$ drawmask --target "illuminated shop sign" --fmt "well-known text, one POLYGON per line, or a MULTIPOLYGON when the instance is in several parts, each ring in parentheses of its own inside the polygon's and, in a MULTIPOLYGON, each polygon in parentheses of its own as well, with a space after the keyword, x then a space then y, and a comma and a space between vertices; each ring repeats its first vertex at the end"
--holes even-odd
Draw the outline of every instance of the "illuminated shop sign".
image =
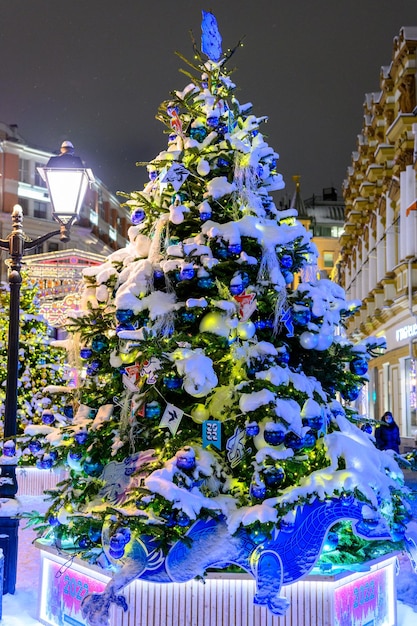
POLYGON ((396 341, 398 342, 417 336, 417 323, 412 324, 406 325, 396 330, 396 341))

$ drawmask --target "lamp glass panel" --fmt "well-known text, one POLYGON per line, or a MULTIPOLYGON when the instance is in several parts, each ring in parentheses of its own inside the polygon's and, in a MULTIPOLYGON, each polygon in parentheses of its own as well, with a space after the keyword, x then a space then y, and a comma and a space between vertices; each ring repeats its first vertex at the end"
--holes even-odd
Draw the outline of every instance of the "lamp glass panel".
POLYGON ((78 215, 88 186, 88 178, 84 170, 48 169, 46 173, 48 187, 50 194, 53 207, 53 211, 60 219, 64 223, 70 220, 74 215, 78 215))

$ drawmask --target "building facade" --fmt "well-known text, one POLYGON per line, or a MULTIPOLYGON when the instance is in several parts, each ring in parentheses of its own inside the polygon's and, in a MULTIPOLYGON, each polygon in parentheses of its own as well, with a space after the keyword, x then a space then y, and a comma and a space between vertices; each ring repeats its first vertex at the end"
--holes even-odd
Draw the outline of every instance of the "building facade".
POLYGON ((345 230, 340 240, 341 250, 336 279, 345 289, 349 299, 361 301, 361 307, 348 324, 348 335, 358 339, 374 335, 386 337, 387 351, 371 361, 366 395, 362 399, 363 412, 378 420, 385 410, 391 410, 400 427, 402 437, 414 441, 417 431, 417 398, 416 375, 417 340, 417 140, 416 74, 417 70, 417 27, 403 27, 394 39, 391 63, 380 70, 380 91, 365 95, 363 124, 343 188, 345 203, 345 230))
MULTIPOLYGON (((46 165, 52 153, 29 146, 18 133, 17 127, 0 123, 0 239, 6 239, 12 228, 11 213, 15 204, 22 205, 24 216, 24 232, 32 240, 58 227, 52 216, 52 210, 46 185, 39 174, 37 167, 46 165)), ((74 248, 104 257, 113 251, 125 246, 127 241, 127 232, 130 224, 129 213, 125 207, 121 207, 117 197, 108 190, 102 182, 97 179, 87 193, 82 210, 77 222, 71 227, 71 241, 63 244, 57 236, 42 244, 35 253, 47 253, 74 248)), ((0 264, 0 281, 7 279, 4 263, 7 253, 3 252, 0 264)))
MULTIPOLYGON (((294 175, 295 190, 291 202, 287 205, 297 210, 299 220, 312 235, 312 240, 316 246, 318 252, 317 271, 321 278, 333 278, 339 256, 340 246, 340 237, 344 229, 344 198, 339 196, 335 187, 324 188, 321 195, 314 195, 303 201, 301 190, 301 179, 300 175, 294 175)), ((285 201, 281 201, 281 206, 285 205, 285 201)))

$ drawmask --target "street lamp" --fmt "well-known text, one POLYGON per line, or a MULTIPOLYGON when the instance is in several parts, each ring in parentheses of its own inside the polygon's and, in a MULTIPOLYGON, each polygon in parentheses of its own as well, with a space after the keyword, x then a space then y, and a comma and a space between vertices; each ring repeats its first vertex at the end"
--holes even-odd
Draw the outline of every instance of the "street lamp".
POLYGON ((17 560, 18 504, 14 499, 18 489, 16 475, 17 460, 15 446, 17 422, 20 316, 20 290, 22 281, 21 272, 22 259, 25 251, 35 248, 52 237, 59 235, 62 242, 70 241, 69 230, 79 213, 88 187, 94 180, 91 170, 85 168, 80 158, 75 156, 71 142, 64 142, 61 147, 61 154, 55 157, 51 157, 46 166, 38 169, 48 188, 54 218, 60 225, 60 229, 45 234, 33 240, 27 237, 23 231, 23 210, 18 204, 14 206, 12 214, 13 230, 6 240, 0 240, 0 248, 9 251, 8 270, 8 278, 10 289, 9 324, 7 354, 7 372, 4 426, 4 441, 3 454, 0 458, 0 501, 5 498, 0 505, 0 546, 4 553, 4 570, 3 593, 15 593, 17 560), (2 509, 6 515, 1 517, 2 509))

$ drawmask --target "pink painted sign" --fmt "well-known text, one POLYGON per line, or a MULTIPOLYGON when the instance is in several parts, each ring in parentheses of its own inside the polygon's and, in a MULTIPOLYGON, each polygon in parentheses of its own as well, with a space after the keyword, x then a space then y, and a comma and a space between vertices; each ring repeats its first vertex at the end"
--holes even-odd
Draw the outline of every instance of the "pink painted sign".
POLYGON ((42 592, 39 618, 51 626, 86 626, 81 611, 81 603, 84 597, 94 592, 101 592, 106 587, 106 582, 95 579, 73 567, 68 567, 44 557, 42 575, 42 592))
POLYGON ((390 568, 383 568, 365 575, 336 589, 334 598, 335 604, 335 617, 334 626, 394 626, 394 600, 392 576, 390 568))

